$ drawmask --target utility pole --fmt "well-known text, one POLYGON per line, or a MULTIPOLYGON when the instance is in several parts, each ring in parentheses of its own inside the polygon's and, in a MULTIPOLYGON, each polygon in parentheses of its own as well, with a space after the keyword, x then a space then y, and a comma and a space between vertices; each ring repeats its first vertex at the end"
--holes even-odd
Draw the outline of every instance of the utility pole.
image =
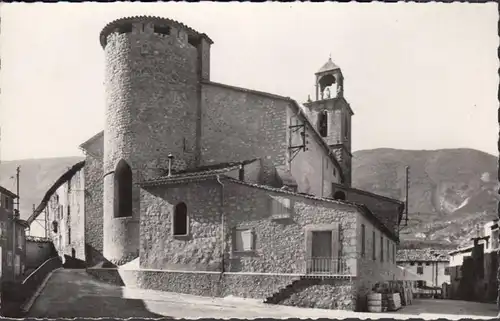
POLYGON ((405 169, 406 178, 405 191, 405 226, 409 225, 408 224, 408 208, 409 204, 408 200, 409 190, 409 166, 406 166, 405 169))
POLYGON ((16 204, 17 210, 17 215, 21 214, 20 213, 19 210, 20 212, 20 166, 18 166, 16 170, 16 184, 17 200, 16 204))

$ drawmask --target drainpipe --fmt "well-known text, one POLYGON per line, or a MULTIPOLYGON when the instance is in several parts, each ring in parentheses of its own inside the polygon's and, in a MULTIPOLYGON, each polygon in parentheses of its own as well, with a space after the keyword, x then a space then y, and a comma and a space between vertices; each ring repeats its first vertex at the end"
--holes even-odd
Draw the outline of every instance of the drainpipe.
POLYGON ((222 235, 221 242, 222 248, 221 259, 221 265, 222 263, 221 272, 221 276, 223 275, 225 267, 225 262, 224 258, 225 252, 225 231, 224 224, 225 226, 224 204, 224 185, 221 181, 220 179, 220 175, 216 175, 217 182, 221 185, 221 237, 222 235))

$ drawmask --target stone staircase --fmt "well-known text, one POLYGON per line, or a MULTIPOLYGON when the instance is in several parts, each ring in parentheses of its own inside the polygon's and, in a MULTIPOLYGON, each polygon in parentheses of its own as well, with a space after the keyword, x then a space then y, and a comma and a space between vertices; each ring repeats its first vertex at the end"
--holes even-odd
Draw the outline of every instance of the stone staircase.
POLYGON ((321 283, 321 279, 317 278, 300 277, 300 279, 294 281, 271 296, 265 299, 264 303, 273 304, 277 304, 288 298, 293 294, 299 292, 305 288, 314 285, 321 283))

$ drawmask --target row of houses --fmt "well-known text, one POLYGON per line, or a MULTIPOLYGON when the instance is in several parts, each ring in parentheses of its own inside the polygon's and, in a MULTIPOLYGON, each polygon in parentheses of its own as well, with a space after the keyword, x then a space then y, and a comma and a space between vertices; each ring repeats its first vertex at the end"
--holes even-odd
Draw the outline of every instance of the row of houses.
POLYGON ((455 299, 488 302, 495 302, 497 298, 498 284, 497 278, 498 264, 499 238, 499 231, 498 218, 485 224, 477 237, 471 239, 471 245, 451 252, 450 253, 450 267, 451 297, 455 299))
POLYGON ((415 292, 419 289, 436 289, 445 297, 452 299, 485 302, 495 302, 497 298, 498 284, 497 278, 499 242, 499 227, 497 219, 485 224, 476 237, 472 238, 469 246, 450 251, 444 250, 420 249, 413 249, 399 250, 397 256, 397 264, 413 275, 415 292))

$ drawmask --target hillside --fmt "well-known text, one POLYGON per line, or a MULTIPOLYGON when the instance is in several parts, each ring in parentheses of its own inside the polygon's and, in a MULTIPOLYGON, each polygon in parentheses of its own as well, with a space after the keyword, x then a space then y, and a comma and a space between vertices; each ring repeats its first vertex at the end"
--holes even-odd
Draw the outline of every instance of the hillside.
MULTIPOLYGON (((431 151, 422 151, 387 149, 360 150, 354 153, 353 164, 353 187, 367 190, 378 194, 404 200, 405 166, 410 166, 409 208, 410 212, 408 226, 402 230, 401 238, 415 246, 435 246, 452 248, 465 244, 476 231, 475 226, 495 218, 497 202, 497 157, 473 149, 447 149, 431 151)), ((61 158, 36 159, 1 162, 0 167, 0 185, 15 191, 15 180, 10 178, 15 175, 16 166, 21 165, 21 217, 26 218, 31 214, 32 204, 38 204, 46 191, 67 168, 82 160, 82 156, 61 158)))
POLYGON ((423 151, 384 149, 374 149, 355 152, 353 162, 353 183, 354 187, 371 191, 375 193, 403 200, 404 196, 405 176, 405 166, 410 166, 409 211, 408 227, 402 230, 402 239, 426 242, 437 242, 446 245, 464 244, 475 232, 475 226, 495 218, 497 203, 496 190, 498 185, 497 180, 497 157, 483 152, 471 149, 447 149, 431 151, 423 151))

